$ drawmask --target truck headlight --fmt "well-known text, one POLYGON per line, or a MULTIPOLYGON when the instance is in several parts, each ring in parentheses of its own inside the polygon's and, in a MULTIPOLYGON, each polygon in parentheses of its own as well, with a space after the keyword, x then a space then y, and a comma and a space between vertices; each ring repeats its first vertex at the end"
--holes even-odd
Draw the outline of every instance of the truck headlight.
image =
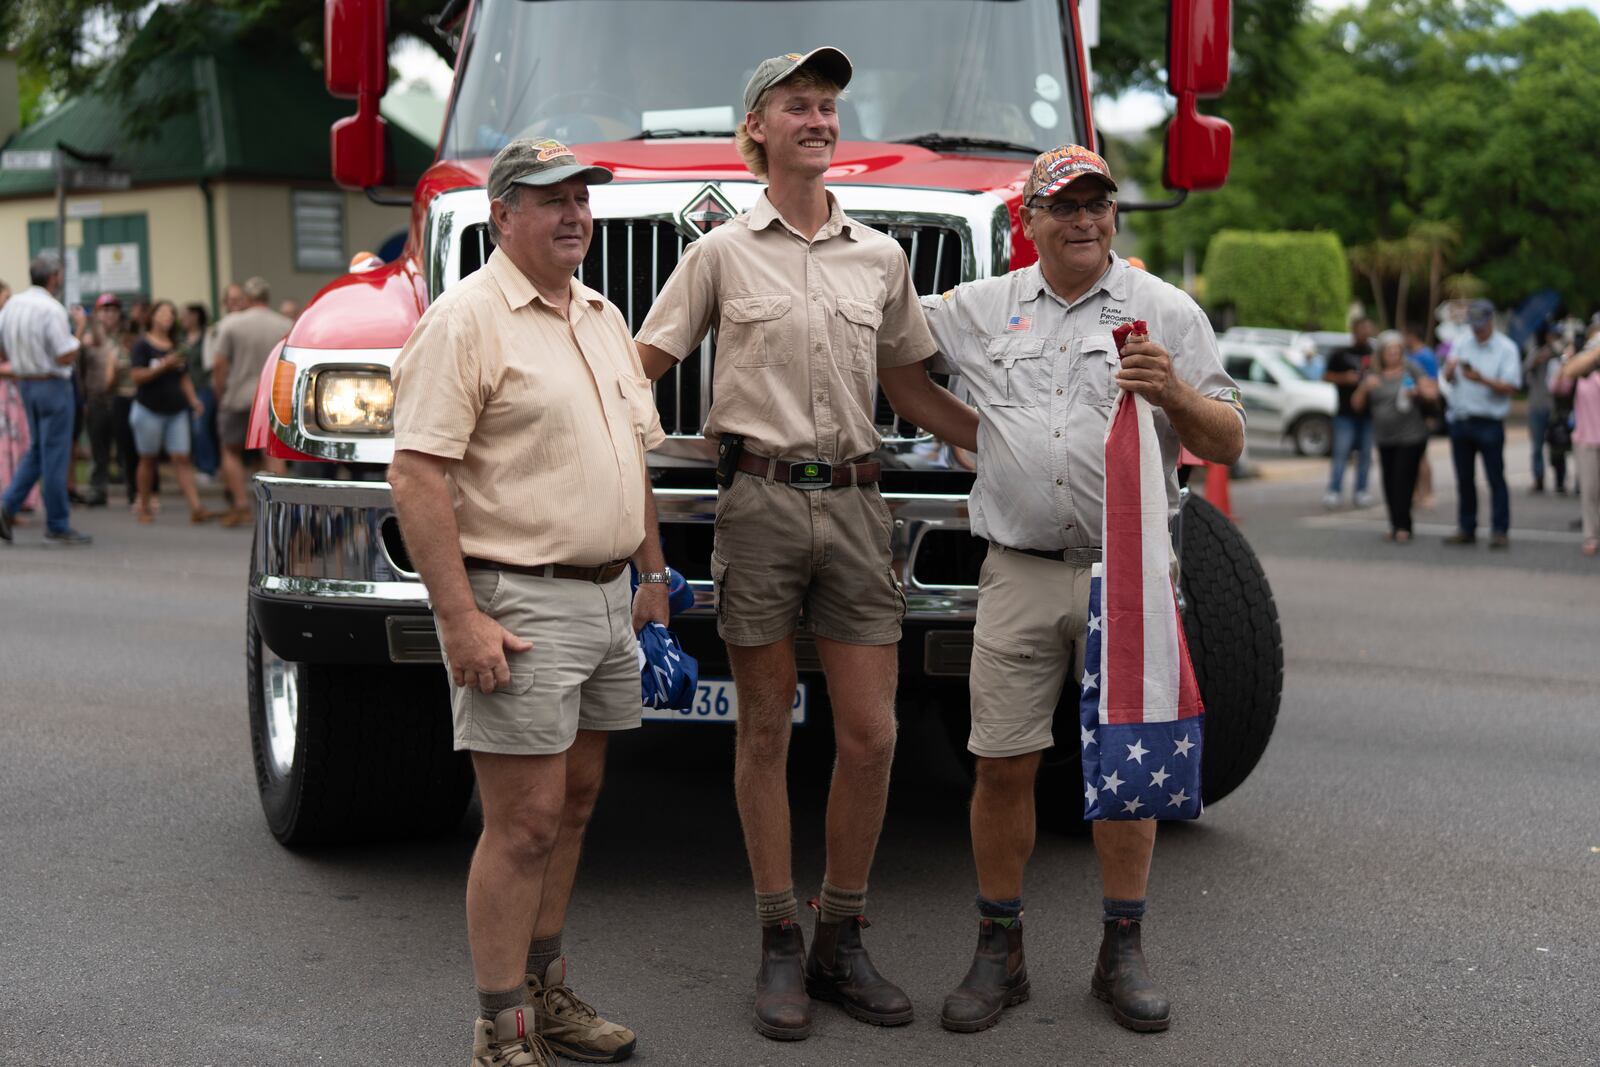
POLYGON ((394 399, 393 386, 387 373, 382 371, 333 371, 319 373, 315 381, 313 411, 316 424, 324 432, 338 434, 387 435, 393 432, 392 418, 394 399))

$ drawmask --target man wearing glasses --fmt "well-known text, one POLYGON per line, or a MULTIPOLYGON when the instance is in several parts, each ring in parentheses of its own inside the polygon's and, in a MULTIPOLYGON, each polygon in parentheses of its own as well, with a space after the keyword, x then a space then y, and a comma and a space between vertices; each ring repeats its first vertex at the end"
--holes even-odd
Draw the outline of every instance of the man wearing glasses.
MULTIPOLYGON (((1105 437, 1120 392, 1143 395, 1153 406, 1171 508, 1178 504, 1175 464, 1180 441, 1203 459, 1231 464, 1243 449, 1244 416, 1235 386, 1222 367, 1213 331, 1201 309, 1186 294, 1112 254, 1117 186, 1100 155, 1069 144, 1038 156, 1024 189, 1023 230, 1038 248, 1039 263, 1004 276, 973 282, 922 301, 943 369, 962 376, 980 416, 977 477, 969 502, 972 532, 991 543, 981 571, 970 680, 972 724, 968 747, 978 759, 970 822, 979 886, 980 937, 971 970, 944 1003, 940 1021, 947 1029, 970 1033, 996 1024, 1005 1008, 1029 997, 1022 944, 1022 876, 1034 842, 1034 781, 1042 752, 1055 742, 1076 747, 1079 737, 1052 738, 1051 725, 1068 671, 1092 685, 1083 665, 1091 566, 1101 559, 1105 437), (1149 339, 1116 349, 1112 329, 1140 318, 1149 323, 1149 339)), ((1170 1021, 1169 1001, 1147 970, 1139 939, 1155 833, 1155 821, 1115 821, 1093 826, 1103 885, 1103 939, 1090 987, 1123 1026, 1140 1031, 1165 1030, 1170 1021)), ((1129 762, 1126 776, 1164 773, 1157 760, 1129 762)))

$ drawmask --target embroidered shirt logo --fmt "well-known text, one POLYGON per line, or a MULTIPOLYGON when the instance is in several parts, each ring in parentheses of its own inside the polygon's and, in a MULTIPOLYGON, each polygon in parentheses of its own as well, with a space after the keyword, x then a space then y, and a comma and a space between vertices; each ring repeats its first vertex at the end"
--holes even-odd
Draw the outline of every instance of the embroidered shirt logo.
POLYGON ((1005 328, 1007 332, 1026 332, 1031 331, 1032 322, 1031 317, 1023 316, 1011 316, 1005 328))
POLYGON ((1109 325, 1113 326, 1124 325, 1133 321, 1133 317, 1121 309, 1108 306, 1102 306, 1099 312, 1098 324, 1102 326, 1109 325))

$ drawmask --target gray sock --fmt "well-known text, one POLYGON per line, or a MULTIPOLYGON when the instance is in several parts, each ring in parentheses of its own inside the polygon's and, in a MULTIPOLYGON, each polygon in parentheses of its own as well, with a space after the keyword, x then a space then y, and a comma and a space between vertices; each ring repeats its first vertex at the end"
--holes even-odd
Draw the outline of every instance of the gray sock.
POLYGON ((478 987, 477 992, 480 1008, 480 1016, 484 1019, 492 1022, 499 1012, 523 1004, 528 994, 524 985, 519 985, 511 989, 501 992, 491 992, 478 987))
POLYGON ((527 960, 527 974, 538 979, 542 983, 549 966, 562 956, 562 931, 558 931, 548 938, 536 938, 531 942, 527 960))
POLYGON ((845 890, 833 885, 825 879, 823 883, 820 898, 821 921, 831 923, 843 922, 865 913, 866 887, 859 890, 845 890))
POLYGON ((763 926, 774 926, 785 920, 794 921, 798 918, 798 905, 792 887, 773 892, 756 892, 756 908, 759 922, 763 926))

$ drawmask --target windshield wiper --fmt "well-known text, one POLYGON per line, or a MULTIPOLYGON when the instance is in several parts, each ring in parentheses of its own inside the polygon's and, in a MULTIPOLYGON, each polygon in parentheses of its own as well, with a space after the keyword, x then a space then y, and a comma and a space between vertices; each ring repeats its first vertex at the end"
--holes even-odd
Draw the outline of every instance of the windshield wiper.
POLYGON ((930 132, 910 137, 896 139, 890 143, 910 144, 932 149, 958 149, 962 148, 987 149, 1036 155, 1040 154, 1041 149, 1003 140, 935 132, 930 132))
POLYGON ((630 140, 659 139, 675 139, 705 137, 716 137, 721 138, 734 136, 734 130, 688 130, 672 128, 645 130, 628 138, 630 140))

